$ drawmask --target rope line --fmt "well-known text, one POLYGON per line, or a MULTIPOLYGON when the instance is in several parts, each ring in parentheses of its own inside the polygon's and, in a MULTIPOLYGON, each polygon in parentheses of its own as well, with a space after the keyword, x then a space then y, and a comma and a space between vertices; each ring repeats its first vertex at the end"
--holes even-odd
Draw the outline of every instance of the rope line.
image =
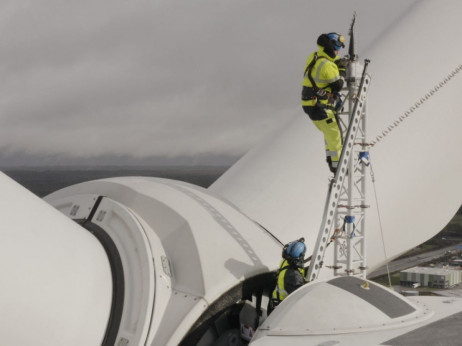
MULTIPOLYGON (((440 82, 436 85, 427 93, 416 102, 396 120, 383 131, 381 135, 376 136, 375 140, 369 143, 372 147, 379 142, 398 126, 423 104, 430 98, 433 96, 462 70, 462 64, 460 64, 440 82)), ((370 163, 372 181, 374 190, 375 200, 377 207, 378 218, 382 241, 382 245, 385 259, 388 279, 390 289, 392 287, 391 280, 390 272, 388 264, 388 260, 385 243, 382 224, 381 217, 378 200, 374 173, 372 167, 372 163, 370 163)))
POLYGON ((382 134, 376 136, 375 140, 371 141, 370 145, 373 146, 379 142, 385 137, 394 129, 398 126, 424 103, 436 93, 461 71, 462 71, 462 64, 458 66, 433 88, 416 102, 407 110, 395 121, 390 125, 388 126, 386 130, 382 131, 382 134))
POLYGON ((387 274, 389 283, 389 287, 392 288, 391 279, 388 263, 388 259, 386 251, 385 243, 382 224, 381 217, 378 200, 375 182, 375 176, 372 167, 372 163, 370 163, 370 168, 372 183, 373 183, 375 199, 377 207, 378 218, 380 231, 381 233, 382 245, 386 264, 387 274))

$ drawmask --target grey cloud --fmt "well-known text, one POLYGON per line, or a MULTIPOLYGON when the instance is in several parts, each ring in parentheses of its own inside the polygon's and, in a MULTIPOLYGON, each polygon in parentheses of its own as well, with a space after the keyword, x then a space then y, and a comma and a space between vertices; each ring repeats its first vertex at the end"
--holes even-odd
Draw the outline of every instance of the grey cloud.
POLYGON ((307 55, 316 48, 314 42, 320 32, 335 30, 345 32, 354 10, 358 11, 358 43, 362 47, 368 44, 413 2, 394 1, 394 9, 380 1, 347 1, 334 4, 300 0, 284 3, 274 0, 240 1, 104 1, 73 1, 43 0, 39 2, 5 2, 1 5, 0 27, 2 31, 0 70, 2 81, 0 88, 0 150, 43 155, 62 153, 70 157, 94 157, 98 155, 127 155, 137 157, 157 155, 171 156, 194 155, 206 153, 240 155, 299 108, 299 94, 302 67, 307 55))

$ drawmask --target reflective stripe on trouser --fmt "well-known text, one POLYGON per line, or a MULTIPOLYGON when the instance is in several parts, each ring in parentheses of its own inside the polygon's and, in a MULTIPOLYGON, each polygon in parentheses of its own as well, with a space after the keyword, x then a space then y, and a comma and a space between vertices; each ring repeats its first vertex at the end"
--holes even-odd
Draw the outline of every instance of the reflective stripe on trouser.
POLYGON ((340 130, 332 110, 329 109, 325 111, 329 118, 323 120, 313 121, 316 127, 324 134, 326 153, 326 157, 330 158, 332 162, 332 166, 337 167, 338 163, 341 153, 343 145, 342 144, 342 138, 340 130))

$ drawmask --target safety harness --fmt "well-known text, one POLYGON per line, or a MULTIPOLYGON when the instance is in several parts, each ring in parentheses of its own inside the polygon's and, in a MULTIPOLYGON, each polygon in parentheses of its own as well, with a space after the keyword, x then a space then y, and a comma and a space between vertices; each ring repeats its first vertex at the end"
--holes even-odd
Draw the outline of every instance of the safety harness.
POLYGON ((306 69, 304 75, 311 81, 312 87, 303 86, 302 91, 302 101, 308 101, 312 100, 315 101, 315 105, 322 108, 332 109, 335 110, 335 107, 331 104, 326 104, 318 103, 317 100, 335 100, 335 95, 322 88, 318 87, 312 76, 312 71, 314 66, 319 59, 327 59, 323 56, 319 57, 318 56, 317 52, 315 52, 312 61, 308 65, 306 69))
POLYGON ((319 57, 316 51, 311 62, 310 62, 305 70, 304 74, 310 81, 313 87, 308 87, 304 86, 302 92, 302 100, 306 101, 311 100, 316 98, 327 99, 326 94, 327 96, 327 91, 324 89, 318 87, 312 76, 312 70, 318 59, 325 59, 325 57, 319 57))
POLYGON ((276 289, 278 304, 281 300, 279 291, 279 287, 278 282, 280 273, 284 270, 287 270, 290 266, 290 264, 287 265, 282 267, 278 269, 278 270, 275 275, 276 279, 276 289))

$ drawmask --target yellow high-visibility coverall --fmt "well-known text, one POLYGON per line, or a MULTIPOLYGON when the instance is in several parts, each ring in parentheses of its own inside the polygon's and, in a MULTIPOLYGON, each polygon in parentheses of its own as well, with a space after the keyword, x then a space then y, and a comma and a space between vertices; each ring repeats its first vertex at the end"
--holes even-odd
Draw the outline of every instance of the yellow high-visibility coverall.
MULTIPOLYGON (((324 134, 326 155, 327 161, 331 170, 335 173, 341 153, 343 147, 341 130, 338 124, 332 103, 332 99, 325 98, 309 99, 306 98, 301 100, 303 108, 318 129, 324 134)), ((339 57, 332 58, 324 51, 324 47, 318 45, 319 49, 316 53, 318 59, 311 69, 307 68, 314 58, 315 53, 312 53, 308 58, 305 65, 305 73, 303 81, 303 88, 313 88, 313 84, 307 74, 310 73, 311 77, 315 83, 317 88, 323 89, 329 93, 337 93, 343 88, 343 79, 340 78, 340 72, 338 67, 335 62, 339 57)))
POLYGON ((304 268, 295 268, 289 265, 289 262, 285 259, 283 259, 280 264, 276 286, 272 294, 273 299, 280 301, 284 300, 288 295, 306 283, 305 276, 305 272, 304 268))

